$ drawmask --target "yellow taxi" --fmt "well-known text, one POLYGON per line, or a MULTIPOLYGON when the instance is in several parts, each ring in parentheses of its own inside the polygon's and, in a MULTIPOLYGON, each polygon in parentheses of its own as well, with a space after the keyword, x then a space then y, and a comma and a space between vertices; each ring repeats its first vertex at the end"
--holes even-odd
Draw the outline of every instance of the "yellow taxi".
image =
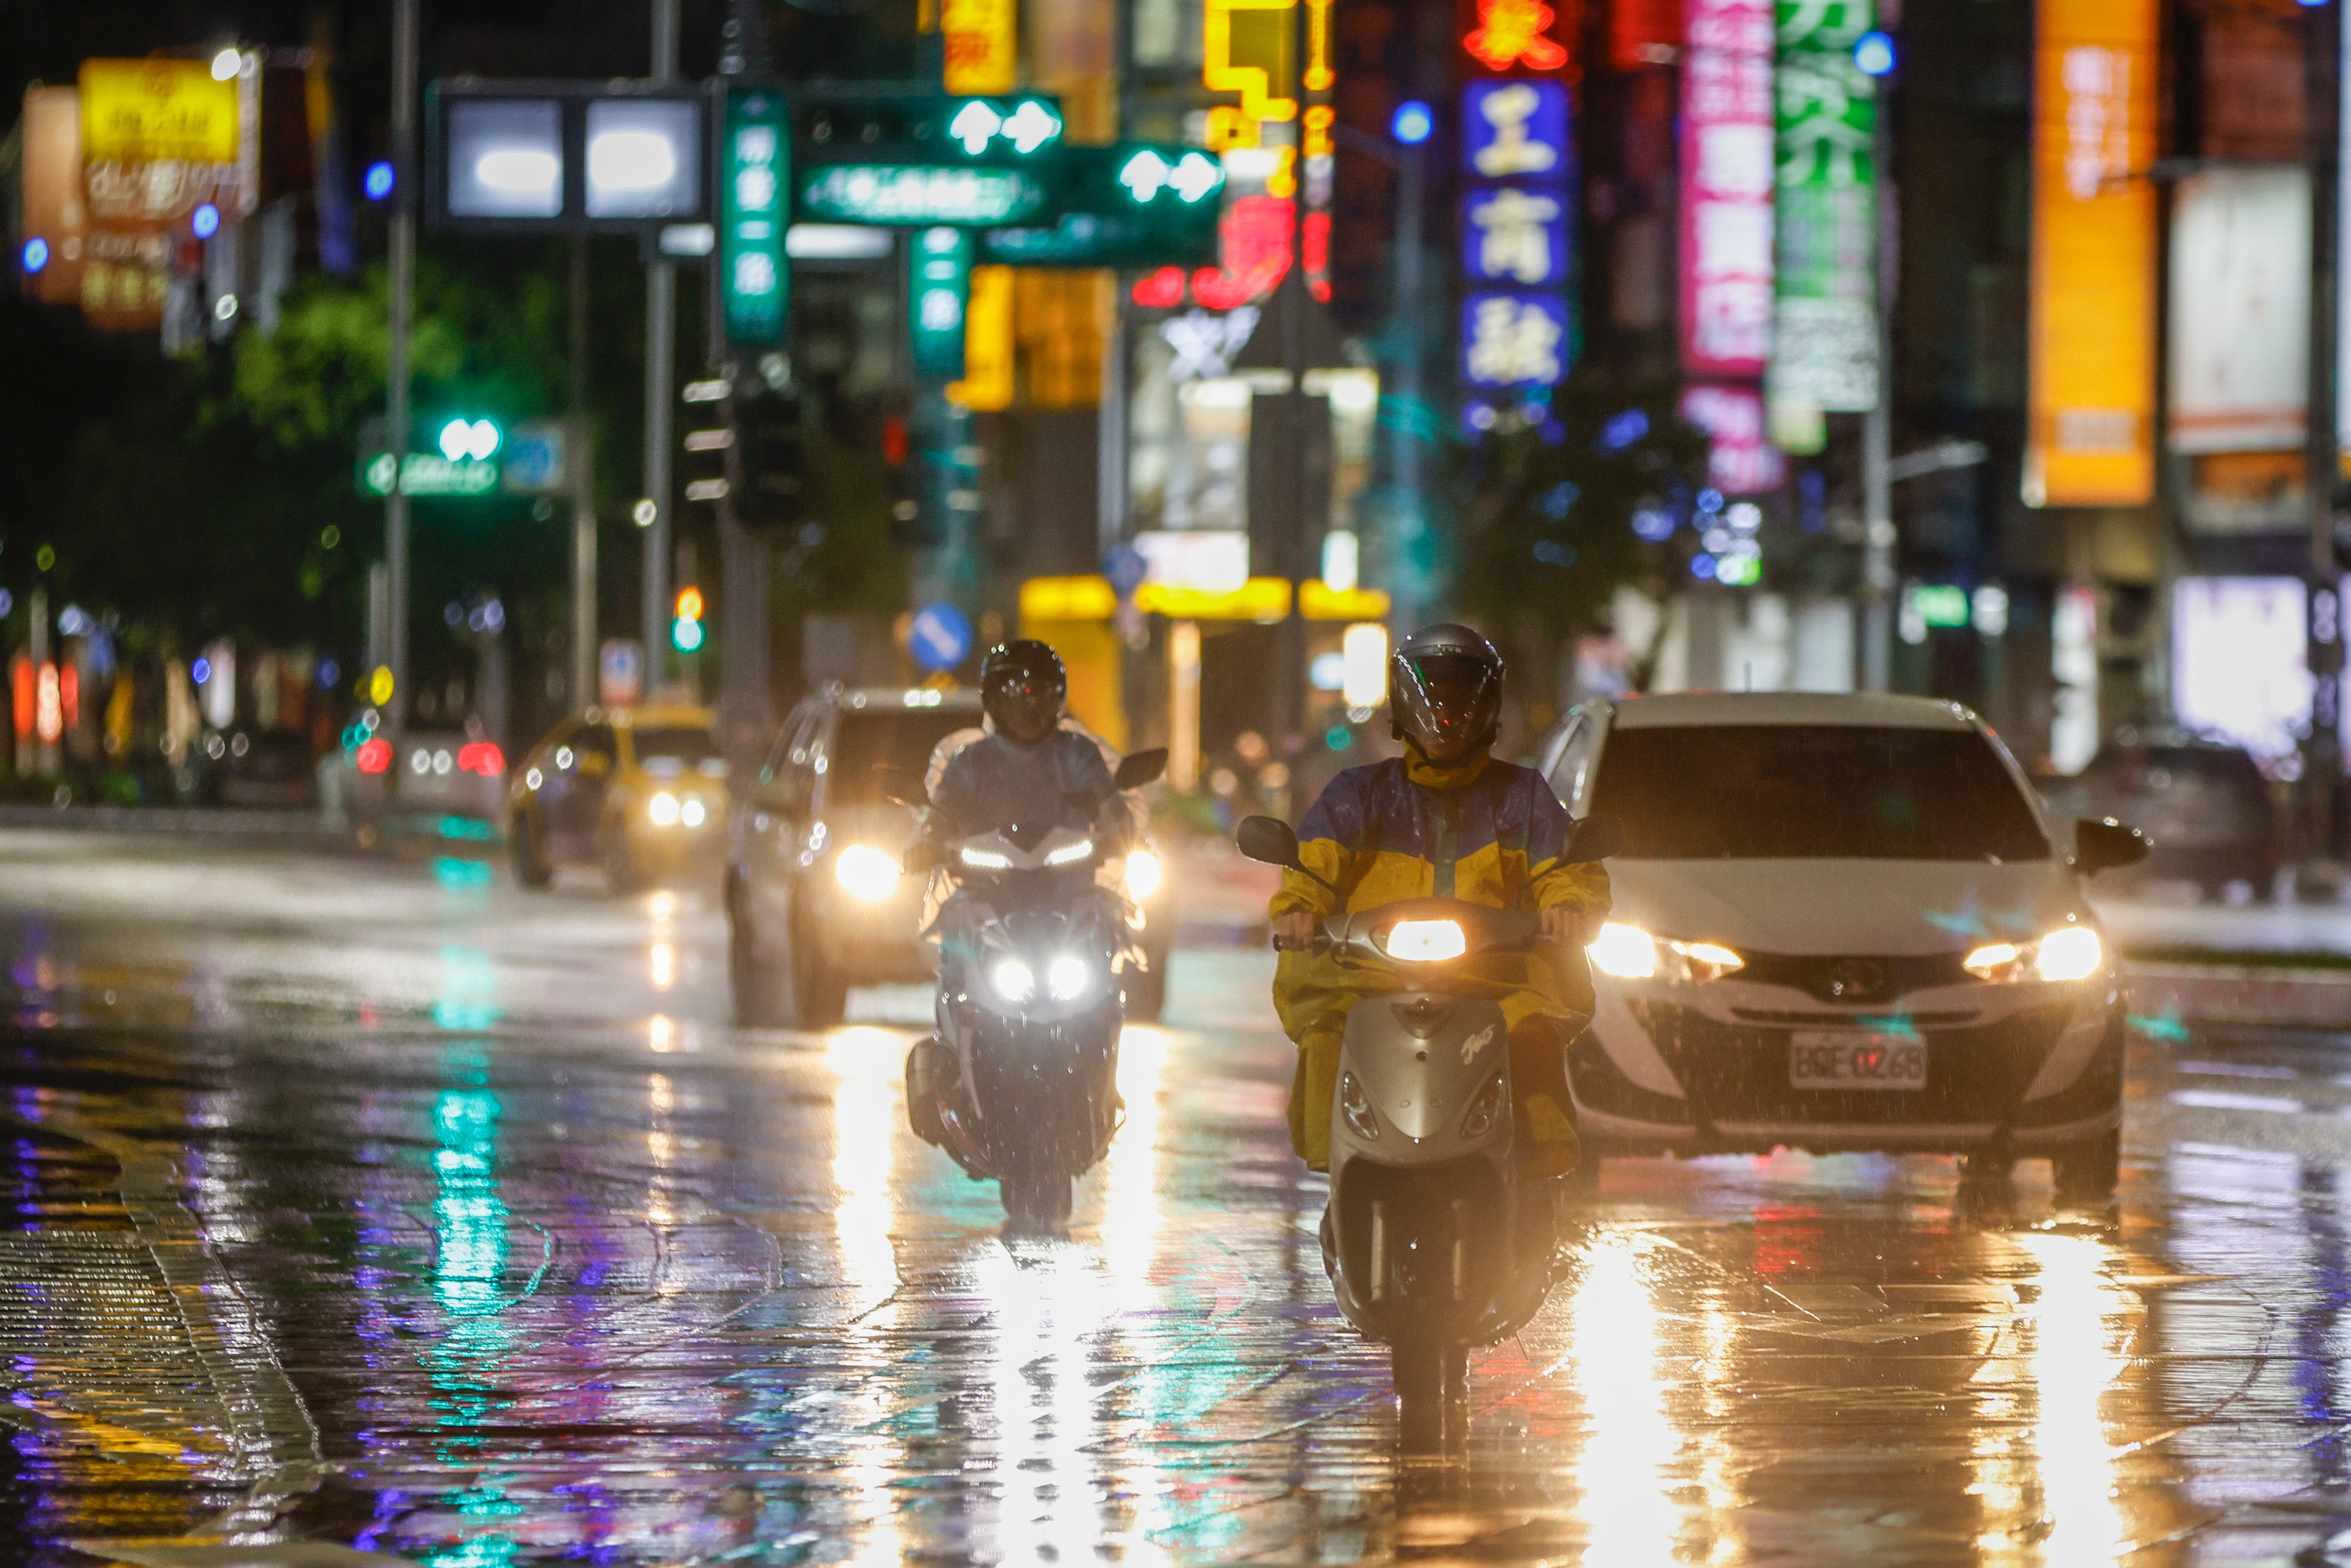
POLYGON ((669 876, 715 868, 725 853, 728 800, 726 768, 710 711, 695 706, 592 708, 559 725, 508 773, 507 840, 517 877, 525 887, 544 888, 560 865, 601 868, 615 892, 633 892, 669 876))

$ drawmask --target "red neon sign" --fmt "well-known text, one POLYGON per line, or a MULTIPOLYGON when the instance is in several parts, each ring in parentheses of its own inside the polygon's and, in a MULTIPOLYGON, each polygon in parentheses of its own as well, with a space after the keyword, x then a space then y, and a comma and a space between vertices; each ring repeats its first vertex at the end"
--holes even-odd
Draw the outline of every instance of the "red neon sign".
POLYGON ((1521 65, 1538 70, 1556 69, 1567 64, 1567 48, 1545 35, 1557 19, 1554 8, 1540 0, 1478 0, 1479 26, 1465 36, 1462 42, 1469 53, 1490 69, 1499 71, 1521 65))

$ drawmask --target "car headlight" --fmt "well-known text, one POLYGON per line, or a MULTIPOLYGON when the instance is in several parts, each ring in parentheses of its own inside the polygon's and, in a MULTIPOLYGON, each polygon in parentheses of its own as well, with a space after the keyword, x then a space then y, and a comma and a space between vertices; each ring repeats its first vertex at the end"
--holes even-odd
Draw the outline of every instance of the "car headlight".
POLYGON ((1026 1002, 1034 993, 1035 977, 1027 964, 1016 958, 1007 958, 997 963, 990 972, 991 984, 1003 998, 1015 1002, 1026 1002))
POLYGON ((2029 943, 2001 942, 1984 945, 1970 952, 1962 960, 1962 967, 1981 980, 2011 985, 2034 979, 2045 982, 2066 982, 2090 978, 2104 970, 2105 957, 2102 940, 2092 927, 2068 925, 2029 943))
POLYGON ((1071 1001, 1083 995, 1089 987, 1092 977, 1090 967, 1081 959, 1072 956, 1065 955, 1055 957, 1049 966, 1047 983, 1050 995, 1057 1001, 1071 1001))
POLYGON ((1588 960, 1603 973, 1622 979, 1664 978, 1683 983, 1718 979, 1744 967, 1742 956, 1719 944, 1702 941, 1688 942, 1659 937, 1629 924, 1610 922, 1586 948, 1588 960))
POLYGON ((1460 957, 1467 950, 1466 935, 1458 923, 1449 919, 1416 921, 1400 921, 1387 930, 1383 946, 1388 957, 1402 962, 1437 962, 1460 957))
POLYGON ((706 820, 707 811, 702 800, 695 798, 688 798, 680 804, 680 820, 684 828, 695 829, 701 827, 706 820))
POLYGON ((885 852, 870 845, 852 844, 841 851, 834 862, 835 881, 856 902, 877 904, 893 896, 903 873, 899 862, 885 852))
POLYGON ((1123 874, 1123 889, 1128 898, 1138 903, 1150 899, 1161 890, 1165 883, 1165 868, 1159 857, 1152 852, 1138 850, 1128 855, 1123 874))
POLYGON ((1094 843, 1089 838, 1049 852, 1045 858, 1045 863, 1050 867, 1065 866, 1091 858, 1094 852, 1094 843))
POLYGON ((648 804, 648 816, 656 826, 665 827, 673 825, 680 820, 680 806, 676 798, 666 790, 653 795, 648 804))
POLYGON ((959 852, 960 862, 967 867, 986 870, 1009 870, 1013 862, 1009 857, 998 852, 975 848, 964 848, 959 852))

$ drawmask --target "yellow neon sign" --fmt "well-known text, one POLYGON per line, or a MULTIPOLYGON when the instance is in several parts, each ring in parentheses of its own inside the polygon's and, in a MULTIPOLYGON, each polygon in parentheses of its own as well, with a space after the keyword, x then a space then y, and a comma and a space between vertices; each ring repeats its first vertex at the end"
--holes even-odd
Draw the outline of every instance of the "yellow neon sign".
POLYGON ((1238 105, 1220 105, 1211 110, 1211 142, 1219 148, 1257 146, 1259 121, 1291 121, 1299 113, 1293 81, 1296 71, 1291 16, 1298 0, 1205 0, 1203 82, 1213 90, 1238 93, 1238 105))

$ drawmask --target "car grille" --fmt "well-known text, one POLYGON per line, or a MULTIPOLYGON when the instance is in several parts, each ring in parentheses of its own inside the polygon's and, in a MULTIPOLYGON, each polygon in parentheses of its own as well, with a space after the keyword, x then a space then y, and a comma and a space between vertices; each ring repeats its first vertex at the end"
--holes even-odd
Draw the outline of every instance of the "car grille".
MULTIPOLYGON (((2018 1103, 2066 1022, 2072 1009, 2063 1004, 2022 1011, 1993 1024, 1970 1027, 1920 1027, 1936 1015, 1913 1015, 1907 1020, 1928 1044, 1927 1084, 1920 1090, 1798 1090, 1790 1083, 1792 1028, 1722 1021, 1670 1003, 1636 1003, 1635 1011, 1705 1124, 1751 1122, 1893 1124, 2001 1120, 2018 1103)), ((1865 1028, 1861 1016, 1840 1015, 1839 1024, 1865 1028)))
POLYGON ((1963 955, 1958 952, 1914 956, 1797 956, 1742 952, 1745 963, 1738 977, 1742 981, 1792 988, 1825 1001, 1853 1004, 1885 1002, 1916 990, 1935 987, 1977 983, 1961 967, 1963 955))

